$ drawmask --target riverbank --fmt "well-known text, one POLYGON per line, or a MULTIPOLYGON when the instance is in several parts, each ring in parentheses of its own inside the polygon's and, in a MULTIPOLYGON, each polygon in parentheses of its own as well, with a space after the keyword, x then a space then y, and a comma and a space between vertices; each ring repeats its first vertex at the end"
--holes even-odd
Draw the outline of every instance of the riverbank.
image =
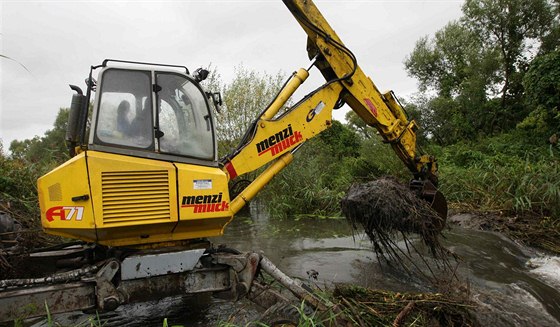
POLYGON ((449 215, 448 223, 456 225, 463 228, 488 231, 492 231, 501 233, 515 241, 527 246, 553 254, 560 255, 560 221, 554 219, 550 217, 527 214, 516 216, 510 216, 487 212, 478 212, 470 211, 468 212, 454 212, 449 215))

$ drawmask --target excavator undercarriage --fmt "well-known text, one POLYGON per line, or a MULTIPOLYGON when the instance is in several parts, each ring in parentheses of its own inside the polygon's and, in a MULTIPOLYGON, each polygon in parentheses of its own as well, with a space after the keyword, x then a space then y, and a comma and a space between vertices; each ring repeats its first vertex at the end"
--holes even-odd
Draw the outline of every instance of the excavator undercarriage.
POLYGON ((299 282, 286 276, 260 253, 248 252, 244 253, 225 247, 213 248, 209 242, 202 240, 186 245, 169 248, 136 250, 124 249, 110 249, 99 245, 77 242, 40 250, 20 258, 19 266, 29 267, 26 278, 0 280, 0 323, 71 311, 100 312, 111 311, 124 304, 151 301, 173 296, 209 293, 218 298, 233 301, 246 297, 265 310, 278 302, 288 303, 289 299, 269 286, 271 277, 286 287, 298 298, 320 306, 320 301, 299 282), (264 273, 270 276, 266 284, 260 276, 264 273))

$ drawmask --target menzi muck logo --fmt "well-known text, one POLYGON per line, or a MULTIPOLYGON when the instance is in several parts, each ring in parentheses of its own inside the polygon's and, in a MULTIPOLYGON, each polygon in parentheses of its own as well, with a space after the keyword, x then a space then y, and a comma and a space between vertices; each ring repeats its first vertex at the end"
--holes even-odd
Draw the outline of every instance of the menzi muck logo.
POLYGON ((283 151, 302 141, 303 137, 302 138, 301 132, 292 130, 291 124, 289 124, 287 128, 263 140, 256 144, 258 155, 260 156, 269 151, 270 151, 272 156, 274 156, 283 151))
POLYGON ((73 217, 77 221, 81 221, 83 216, 84 207, 80 206, 57 206, 49 208, 46 212, 46 219, 51 222, 57 217, 63 221, 70 221, 73 217))
POLYGON ((225 211, 229 210, 229 205, 227 201, 222 201, 222 194, 221 192, 218 194, 205 195, 191 196, 184 196, 182 200, 182 207, 185 208, 190 207, 194 208, 194 213, 216 212, 225 211))

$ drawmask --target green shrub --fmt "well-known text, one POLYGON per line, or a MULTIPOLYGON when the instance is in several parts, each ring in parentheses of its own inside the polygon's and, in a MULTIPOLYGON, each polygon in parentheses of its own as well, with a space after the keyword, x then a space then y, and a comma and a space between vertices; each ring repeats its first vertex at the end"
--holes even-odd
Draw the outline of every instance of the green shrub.
POLYGON ((556 149, 551 150, 547 145, 535 146, 520 132, 514 132, 476 142, 456 144, 440 150, 443 154, 439 157, 440 165, 440 188, 450 202, 465 204, 470 207, 485 210, 505 211, 516 214, 530 212, 558 217, 560 213, 560 171, 558 167, 560 155, 556 149))
POLYGON ((35 164, 31 164, 19 159, 13 159, 3 152, 2 148, 0 148, 0 210, 7 210, 16 215, 19 220, 26 225, 32 226, 38 221, 33 218, 38 216, 39 212, 37 201, 36 179, 42 174, 43 170, 35 164))

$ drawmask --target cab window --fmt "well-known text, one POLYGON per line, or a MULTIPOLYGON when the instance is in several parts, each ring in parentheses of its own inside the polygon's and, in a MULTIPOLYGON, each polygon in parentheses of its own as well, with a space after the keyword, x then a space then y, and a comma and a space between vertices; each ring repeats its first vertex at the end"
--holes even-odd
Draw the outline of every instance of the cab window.
POLYGON ((102 75, 100 102, 96 127, 96 138, 103 143, 143 149, 153 149, 153 126, 152 119, 151 80, 150 72, 142 71, 133 71, 117 69, 109 69, 102 75))
POLYGON ((214 139, 212 121, 204 93, 192 82, 183 76, 171 73, 156 73, 156 82, 159 89, 157 93, 158 119, 159 152, 192 157, 207 160, 214 160, 214 139))

